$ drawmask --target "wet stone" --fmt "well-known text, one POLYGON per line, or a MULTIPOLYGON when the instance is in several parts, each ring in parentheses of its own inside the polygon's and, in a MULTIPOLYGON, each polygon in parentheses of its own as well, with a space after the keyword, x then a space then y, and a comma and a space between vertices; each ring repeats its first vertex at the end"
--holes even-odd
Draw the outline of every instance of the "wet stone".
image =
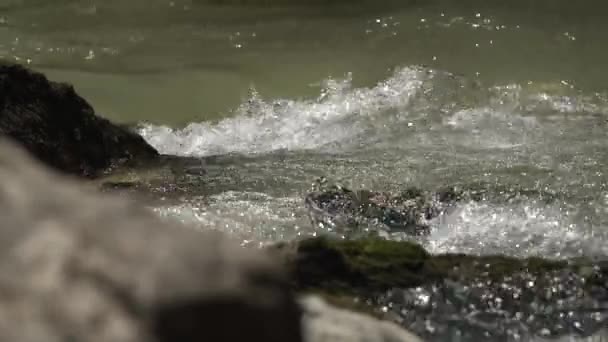
POLYGON ((308 210, 312 225, 317 228, 325 229, 330 232, 341 233, 347 235, 355 235, 368 232, 403 232, 409 235, 419 236, 429 234, 430 230, 429 221, 439 216, 451 208, 461 197, 461 193, 452 188, 447 188, 434 192, 425 191, 412 187, 396 193, 380 192, 365 190, 351 190, 338 185, 327 186, 321 178, 316 190, 308 194, 305 199, 305 205, 308 210))

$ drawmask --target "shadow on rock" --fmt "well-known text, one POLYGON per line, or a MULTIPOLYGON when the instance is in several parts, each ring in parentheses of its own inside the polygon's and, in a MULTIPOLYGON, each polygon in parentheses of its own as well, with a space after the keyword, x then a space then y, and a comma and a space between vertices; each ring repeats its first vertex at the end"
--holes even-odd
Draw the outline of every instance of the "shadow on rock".
POLYGON ((69 173, 89 177, 95 177, 114 166, 154 159, 158 156, 157 151, 144 141, 142 137, 126 128, 114 124, 107 120, 97 116, 91 106, 77 94, 72 86, 47 80, 44 75, 29 70, 19 65, 0 64, 0 133, 17 141, 41 161, 57 169, 69 173))

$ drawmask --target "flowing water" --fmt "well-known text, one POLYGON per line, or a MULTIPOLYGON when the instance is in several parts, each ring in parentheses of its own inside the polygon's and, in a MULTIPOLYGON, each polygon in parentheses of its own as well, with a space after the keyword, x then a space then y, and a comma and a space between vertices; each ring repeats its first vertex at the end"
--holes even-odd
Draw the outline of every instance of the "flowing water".
MULTIPOLYGON (((162 153, 194 158, 180 178, 154 192, 156 213, 205 229, 223 230, 248 246, 326 233, 325 227, 312 227, 302 200, 315 180, 322 176, 351 188, 393 191, 412 185, 431 190, 447 185, 486 189, 483 201, 461 203, 451 212, 431 221, 432 234, 419 240, 431 253, 447 252, 564 258, 583 256, 608 260, 608 134, 608 57, 606 5, 598 1, 514 1, 506 5, 499 1, 422 1, 344 4, 325 6, 218 6, 199 1, 80 0, 76 1, 0 0, 0 57, 44 71, 51 79, 69 81, 103 115, 119 122, 139 124, 142 135, 162 153), (168 194, 175 188, 182 190, 178 197, 168 194)), ((577 300, 581 280, 558 275, 543 283, 555 296, 511 305, 496 305, 507 297, 524 296, 527 290, 504 284, 449 284, 451 295, 428 288, 389 293, 381 301, 406 326, 434 341, 491 341, 606 340, 606 333, 582 338, 607 326, 608 301, 577 300)), ((407 238, 395 233, 390 238, 407 238)))

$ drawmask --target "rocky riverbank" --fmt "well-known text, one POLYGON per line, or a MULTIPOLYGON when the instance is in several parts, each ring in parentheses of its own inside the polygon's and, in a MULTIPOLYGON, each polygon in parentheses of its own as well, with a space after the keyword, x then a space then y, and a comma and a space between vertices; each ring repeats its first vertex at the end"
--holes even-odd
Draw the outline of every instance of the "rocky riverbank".
POLYGON ((0 64, 0 133, 17 141, 31 153, 46 164, 61 171, 87 177, 99 176, 110 168, 125 164, 133 164, 158 158, 158 153, 137 134, 96 115, 92 107, 69 85, 49 81, 44 75, 14 64, 0 64))
POLYGON ((326 342, 333 341, 390 341, 417 342, 417 338, 394 325, 354 313, 332 308, 316 297, 308 297, 300 302, 294 294, 280 264, 263 251, 240 248, 220 233, 200 232, 181 226, 161 222, 151 213, 131 201, 97 193, 79 183, 45 170, 13 144, 3 139, 0 143, 0 192, 2 223, 0 235, 3 246, 2 250, 0 287, 7 296, 0 300, 0 340, 25 342, 66 340, 131 342, 158 341, 240 341, 245 340, 326 342))
POLYGON ((82 183, 51 172, 25 154, 24 149, 48 166, 71 174, 94 176, 118 162, 132 162, 156 157, 156 153, 137 135, 95 116, 90 108, 69 86, 49 82, 41 75, 17 66, 0 67, 3 105, 0 120, 3 136, 0 140, 0 194, 2 224, 0 234, 3 245, 0 286, 9 297, 0 300, 0 340, 25 342, 78 340, 83 341, 233 341, 252 340, 275 341, 351 341, 355 340, 418 341, 415 337, 388 323, 330 307, 313 297, 298 301, 279 262, 274 261, 263 251, 240 248, 222 234, 196 231, 182 226, 165 223, 136 203, 110 195, 101 194, 82 183))
MULTIPOLYGON (((0 302, 0 341, 172 341, 226 340, 303 341, 419 341, 405 328, 431 341, 445 340, 452 329, 459 329, 464 341, 482 340, 487 333, 499 339, 521 334, 553 337, 580 332, 587 334, 605 327, 608 298, 608 265, 606 261, 581 258, 566 260, 449 254, 431 255, 419 244, 406 241, 399 242, 368 235, 320 237, 280 243, 263 250, 240 248, 225 236, 160 221, 139 204, 83 187, 83 183, 69 180, 43 168, 24 154, 23 148, 46 165, 69 174, 96 178, 118 166, 140 166, 144 168, 125 168, 101 180, 104 189, 133 189, 154 194, 180 193, 178 178, 205 171, 198 159, 160 156, 137 134, 96 116, 92 108, 69 86, 50 82, 42 75, 17 66, 0 66, 0 133, 21 145, 21 149, 6 141, 0 142, 0 191, 3 252, 0 287, 11 295, 0 302), (343 309, 333 308, 316 297, 301 297, 314 294, 343 309), (465 313, 466 321, 452 318, 454 312, 465 313), (398 322, 402 328, 368 315, 398 322), (441 322, 440 326, 428 326, 430 321, 441 322)), ((341 187, 321 187, 302 198, 314 224, 337 229, 348 229, 376 222, 386 230, 403 230, 412 235, 425 234, 429 228, 427 222, 463 199, 478 200, 485 194, 448 188, 434 192, 414 188, 394 194, 371 191, 354 191, 341 187)), ((552 193, 541 196, 550 201, 552 193)))

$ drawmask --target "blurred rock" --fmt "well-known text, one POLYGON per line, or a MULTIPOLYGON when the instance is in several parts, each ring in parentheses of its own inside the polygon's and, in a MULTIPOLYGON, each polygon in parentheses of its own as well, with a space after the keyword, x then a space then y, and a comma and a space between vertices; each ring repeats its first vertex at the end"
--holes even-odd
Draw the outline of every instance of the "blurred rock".
POLYGON ((80 185, 44 170, 12 143, 0 141, 0 341, 23 342, 108 341, 117 342, 154 341, 158 342, 219 341, 300 341, 300 309, 293 299, 279 267, 260 251, 242 249, 219 234, 200 232, 160 222, 144 209, 123 200, 89 191, 80 185))
POLYGON ((372 317, 357 313, 331 307, 318 297, 310 296, 301 300, 301 304, 303 309, 303 333, 305 342, 422 342, 422 340, 394 324, 386 321, 381 321, 372 317))

